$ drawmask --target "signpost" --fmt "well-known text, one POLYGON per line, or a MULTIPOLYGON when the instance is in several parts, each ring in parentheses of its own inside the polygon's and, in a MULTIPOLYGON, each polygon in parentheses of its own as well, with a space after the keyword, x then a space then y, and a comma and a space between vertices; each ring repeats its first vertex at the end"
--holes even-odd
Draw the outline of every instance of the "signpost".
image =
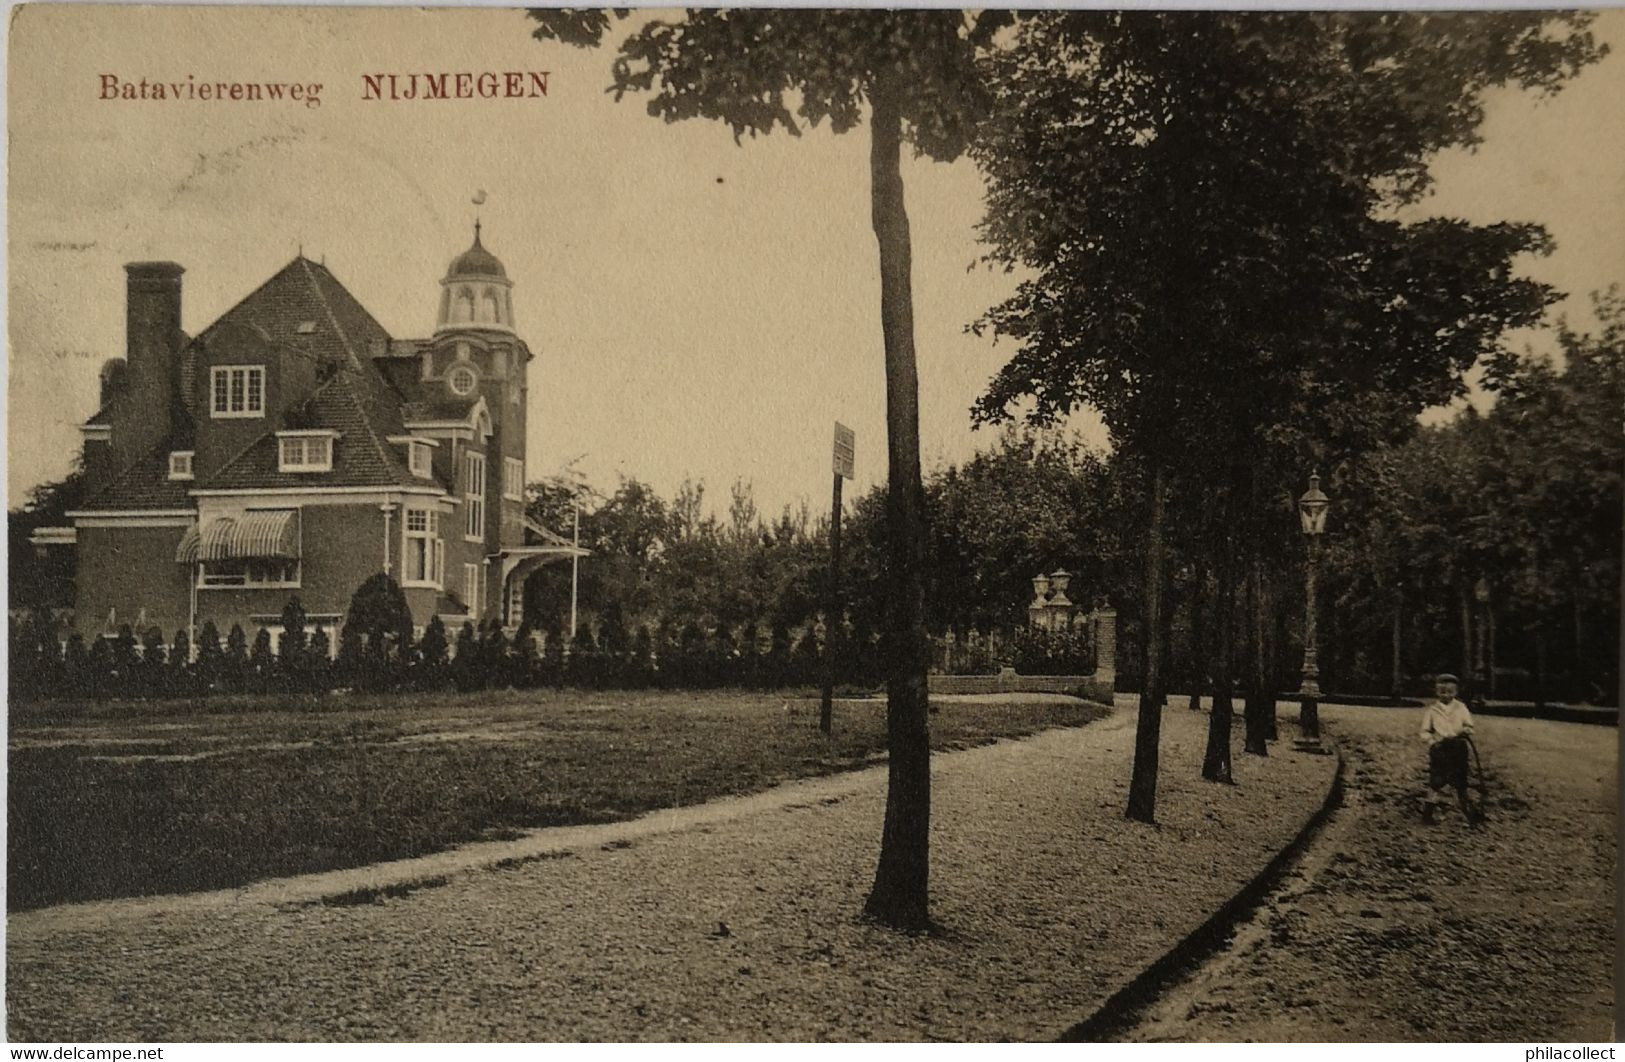
POLYGON ((851 479, 854 475, 855 453, 855 432, 836 421, 834 426, 833 471, 836 478, 836 488, 839 489, 839 479, 851 479))
POLYGON ((831 559, 827 599, 826 622, 825 664, 820 713, 820 731, 826 735, 832 732, 833 690, 836 671, 836 651, 842 624, 839 577, 841 542, 842 490, 843 480, 853 478, 855 462, 855 432, 837 421, 834 426, 833 459, 833 491, 831 527, 831 559))

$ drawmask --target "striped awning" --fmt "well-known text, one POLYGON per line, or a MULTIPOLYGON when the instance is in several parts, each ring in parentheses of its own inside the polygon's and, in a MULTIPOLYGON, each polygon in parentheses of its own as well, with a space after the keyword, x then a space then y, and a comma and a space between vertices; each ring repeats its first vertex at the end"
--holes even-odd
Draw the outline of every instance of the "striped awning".
POLYGON ((250 512, 241 517, 221 517, 188 529, 177 547, 176 562, 186 564, 234 559, 299 559, 299 537, 296 510, 267 510, 250 512))

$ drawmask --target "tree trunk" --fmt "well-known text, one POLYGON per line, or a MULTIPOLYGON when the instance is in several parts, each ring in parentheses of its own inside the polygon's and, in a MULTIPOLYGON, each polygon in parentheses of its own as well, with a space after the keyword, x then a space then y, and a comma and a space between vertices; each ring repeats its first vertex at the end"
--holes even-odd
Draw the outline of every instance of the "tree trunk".
POLYGON ((1245 610, 1247 634, 1247 662, 1244 666, 1245 681, 1244 719, 1245 725, 1244 751, 1253 755, 1268 756, 1266 728, 1262 718, 1264 708, 1261 675, 1262 648, 1261 599, 1262 559, 1249 546, 1250 560, 1246 581, 1245 610))
POLYGON ((1395 589, 1391 628, 1391 672, 1390 697, 1397 702, 1402 695, 1403 687, 1402 657, 1403 643, 1403 595, 1401 590, 1395 589))
MULTIPOLYGON (((1573 657, 1573 674, 1576 682, 1589 681, 1588 664, 1584 643, 1584 629, 1581 600, 1577 592, 1572 601, 1572 613, 1574 648, 1573 657)), ((1576 584, 1578 587, 1579 573, 1576 572, 1576 584)))
POLYGON ((1466 689, 1473 681, 1474 673, 1472 647, 1472 621, 1469 592, 1463 584, 1457 588, 1461 632, 1460 663, 1458 669, 1458 678, 1466 689))
POLYGON ((1543 612, 1536 612, 1536 628, 1534 634, 1536 657, 1534 698, 1536 708, 1545 708, 1547 701, 1547 642, 1543 612))
MULTIPOLYGON (((1201 699, 1204 693, 1209 666, 1206 643, 1205 615, 1209 606, 1208 593, 1208 575, 1199 563, 1190 603, 1191 622, 1190 627, 1189 671, 1191 684, 1188 708, 1192 711, 1201 711, 1201 699)), ((1211 557, 1207 558, 1211 565, 1211 557)))
POLYGON ((919 451, 918 387, 912 314, 910 236, 900 168, 901 120, 891 80, 882 76, 871 86, 871 136, 872 223, 879 251, 888 430, 888 598, 887 663, 888 792, 878 868, 864 912, 882 924, 917 930, 929 926, 928 899, 930 789, 927 683, 929 643, 925 628, 924 599, 925 522, 919 451))
POLYGON ((1137 724, 1134 761, 1126 813, 1128 818, 1149 823, 1154 822, 1160 734, 1160 715, 1162 699, 1161 642, 1163 593, 1162 589, 1165 510, 1165 477, 1160 465, 1153 475, 1150 525, 1147 543, 1144 628, 1146 641, 1145 665, 1137 724))
MULTIPOLYGON (((1216 644, 1213 672, 1212 703, 1202 774, 1209 781, 1233 783, 1231 754, 1233 719, 1232 690, 1232 667, 1234 635, 1235 589, 1235 560, 1226 528, 1216 536, 1217 586, 1213 609, 1216 644)), ((1228 505, 1224 510, 1228 521, 1228 505)))
POLYGON ((1159 606, 1160 623, 1158 629, 1160 672, 1158 699, 1158 709, 1167 707, 1169 692, 1175 678, 1172 638, 1173 617, 1175 612, 1174 597, 1174 581, 1171 576, 1163 579, 1162 600, 1159 606))
POLYGON ((1266 740, 1278 740, 1276 693, 1275 624, 1274 587, 1261 556, 1258 562, 1259 584, 1259 609, 1256 617, 1258 645, 1256 668, 1260 705, 1260 723, 1266 740))

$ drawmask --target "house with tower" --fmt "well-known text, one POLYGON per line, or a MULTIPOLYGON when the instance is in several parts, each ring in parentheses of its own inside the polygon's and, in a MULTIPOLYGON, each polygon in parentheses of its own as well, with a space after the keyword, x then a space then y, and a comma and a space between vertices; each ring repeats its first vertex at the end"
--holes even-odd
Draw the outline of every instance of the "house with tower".
POLYGON ((212 620, 220 630, 275 628, 286 601, 297 595, 312 622, 337 627, 357 586, 380 570, 397 579, 420 629, 436 614, 451 628, 495 618, 511 629, 523 623, 523 582, 540 565, 580 555, 579 550, 526 519, 525 506, 528 374, 534 355, 515 329, 510 279, 502 262, 485 247, 476 221, 473 245, 452 260, 440 284, 434 330, 428 338, 393 338, 324 265, 301 254, 194 337, 180 328, 184 267, 168 261, 127 264, 127 355, 102 367, 100 408, 82 427, 87 491, 68 528, 50 529, 41 541, 77 550, 75 624, 86 638, 157 627, 167 638, 212 620))

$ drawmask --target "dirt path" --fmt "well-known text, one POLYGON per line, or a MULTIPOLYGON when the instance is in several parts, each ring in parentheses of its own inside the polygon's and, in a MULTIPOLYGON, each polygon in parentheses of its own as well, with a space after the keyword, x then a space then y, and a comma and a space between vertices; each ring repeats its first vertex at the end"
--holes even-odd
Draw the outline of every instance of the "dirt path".
POLYGON ((1433 828, 1423 824, 1414 810, 1426 764, 1411 711, 1330 707, 1322 714, 1346 752, 1346 803, 1330 819, 1287 880, 1223 950, 1169 989, 1117 1038, 1132 1040, 1600 1041, 1612 1037, 1618 732, 1605 727, 1514 719, 1480 719, 1477 740, 1485 762, 1491 822, 1474 831, 1454 813, 1433 828))
POLYGON ((1207 718, 1169 710, 1164 717, 1158 827, 1129 823, 1122 817, 1137 716, 1127 701, 1114 716, 1087 726, 933 758, 932 898, 942 934, 910 937, 860 922, 884 807, 884 772, 861 772, 798 789, 793 800, 759 801, 655 831, 624 823, 523 860, 454 874, 412 890, 374 892, 363 902, 260 896, 259 902, 143 907, 141 901, 103 905, 93 920, 44 910, 9 919, 7 1020, 13 1040, 921 1040, 1052 1039, 1081 1019, 1202 921, 1291 839, 1323 801, 1334 771, 1331 758, 1282 754, 1250 767, 1239 787, 1212 786, 1197 777, 1207 718))

